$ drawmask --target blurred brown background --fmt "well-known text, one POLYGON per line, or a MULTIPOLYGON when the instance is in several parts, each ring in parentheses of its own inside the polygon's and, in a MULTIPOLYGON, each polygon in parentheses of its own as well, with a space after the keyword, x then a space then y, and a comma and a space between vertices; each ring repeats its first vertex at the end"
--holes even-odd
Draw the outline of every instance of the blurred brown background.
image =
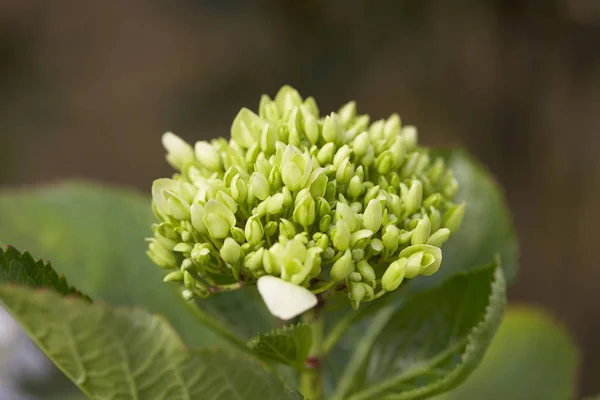
POLYGON ((241 105, 257 107, 261 92, 273 94, 285 82, 318 99, 323 111, 333 110, 346 101, 356 98, 360 109, 378 119, 398 110, 404 121, 418 126, 425 144, 465 146, 488 166, 504 187, 515 218, 522 248, 520 281, 510 291, 511 300, 541 304, 567 324, 581 346, 584 364, 580 372, 582 395, 600 392, 600 270, 597 260, 597 227, 600 217, 600 0, 492 1, 329 1, 303 0, 278 1, 162 0, 95 1, 61 0, 0 0, 0 184, 22 184, 76 177, 130 185, 148 192, 152 179, 170 174, 159 139, 164 130, 171 130, 190 140, 229 134, 229 125, 241 105))

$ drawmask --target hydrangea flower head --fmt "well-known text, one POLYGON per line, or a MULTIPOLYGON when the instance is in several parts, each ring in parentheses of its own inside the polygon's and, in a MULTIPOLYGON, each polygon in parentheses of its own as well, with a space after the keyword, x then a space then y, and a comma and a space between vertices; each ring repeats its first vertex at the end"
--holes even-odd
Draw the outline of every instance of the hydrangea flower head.
POLYGON ((345 292, 354 307, 397 289, 403 280, 436 273, 442 262, 441 246, 459 226, 464 213, 464 205, 452 203, 458 189, 457 181, 442 159, 431 159, 427 149, 418 146, 416 128, 402 125, 398 115, 372 122, 368 115, 358 115, 354 101, 323 117, 313 97, 304 99, 292 87, 284 86, 272 100, 267 95, 261 98, 257 114, 244 107, 233 120, 230 140, 222 138, 197 142, 192 146, 170 132, 163 136, 168 162, 176 171, 172 178, 158 179, 152 184, 153 209, 158 222, 153 225, 154 237, 149 240, 149 257, 168 272, 165 281, 182 281, 184 298, 210 296, 218 282, 254 284, 263 276, 271 276, 316 293, 332 290, 345 292))

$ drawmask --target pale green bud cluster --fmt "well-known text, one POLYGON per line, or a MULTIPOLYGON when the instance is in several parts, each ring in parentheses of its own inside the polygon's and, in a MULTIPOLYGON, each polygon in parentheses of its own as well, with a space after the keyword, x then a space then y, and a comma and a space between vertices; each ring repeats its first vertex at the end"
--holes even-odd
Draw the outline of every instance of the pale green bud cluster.
POLYGON ((271 275, 318 292, 328 289, 344 291, 354 307, 397 289, 403 280, 436 273, 442 261, 441 246, 459 226, 464 214, 464 205, 451 203, 459 187, 456 180, 441 158, 431 160, 427 150, 418 146, 416 128, 402 125, 397 115, 371 123, 369 116, 357 114, 355 102, 348 103, 337 112, 321 117, 314 98, 302 99, 297 91, 286 85, 273 100, 263 95, 257 114, 245 108, 238 113, 231 127, 231 141, 222 138, 197 142, 193 147, 171 133, 163 136, 168 161, 178 172, 170 179, 157 179, 152 188, 154 214, 161 221, 153 225, 154 237, 150 239, 148 254, 156 264, 169 271, 165 281, 182 281, 184 297, 207 296, 220 285, 234 282, 253 283, 262 275, 271 275))

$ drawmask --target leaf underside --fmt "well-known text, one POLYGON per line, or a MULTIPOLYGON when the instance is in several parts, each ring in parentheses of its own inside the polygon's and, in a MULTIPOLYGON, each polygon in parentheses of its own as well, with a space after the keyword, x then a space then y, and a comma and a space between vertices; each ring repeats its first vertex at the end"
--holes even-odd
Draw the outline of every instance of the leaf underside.
POLYGON ((0 299, 6 308, 21 324, 35 342, 89 398, 101 400, 159 399, 182 400, 200 399, 213 400, 248 399, 303 399, 298 392, 287 387, 275 377, 267 373, 259 363, 241 354, 220 350, 187 350, 179 337, 163 318, 135 309, 112 309, 102 304, 92 304, 73 297, 65 298, 51 291, 36 291, 18 286, 0 285, 0 299))

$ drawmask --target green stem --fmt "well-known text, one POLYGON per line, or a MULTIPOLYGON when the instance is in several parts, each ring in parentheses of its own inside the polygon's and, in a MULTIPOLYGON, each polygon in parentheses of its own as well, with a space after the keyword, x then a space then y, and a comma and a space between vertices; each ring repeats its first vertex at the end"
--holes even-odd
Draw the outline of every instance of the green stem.
POLYGON ((300 388, 303 395, 307 400, 323 400, 323 384, 321 366, 322 366, 324 326, 324 319, 321 304, 318 304, 315 308, 306 312, 302 317, 303 321, 311 327, 312 335, 312 346, 306 362, 306 368, 301 372, 300 383, 300 388))

